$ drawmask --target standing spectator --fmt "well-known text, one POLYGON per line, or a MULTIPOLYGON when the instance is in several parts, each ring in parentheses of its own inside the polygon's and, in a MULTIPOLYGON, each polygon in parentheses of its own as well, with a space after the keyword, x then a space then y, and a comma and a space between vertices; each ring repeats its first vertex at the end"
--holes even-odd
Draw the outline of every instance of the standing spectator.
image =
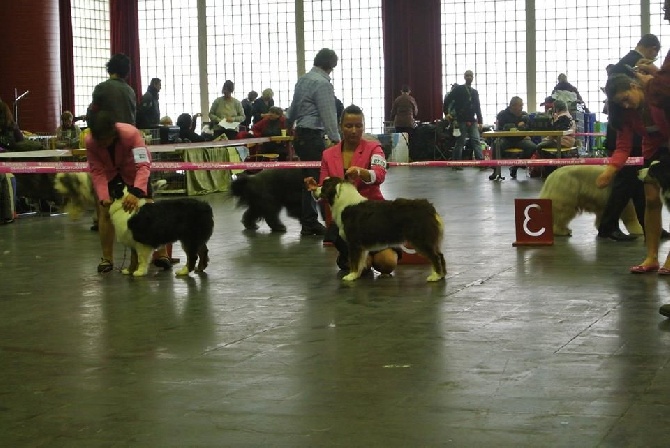
POLYGON ((223 96, 216 98, 210 107, 209 116, 212 123, 215 137, 225 134, 228 139, 235 139, 238 132, 237 127, 245 118, 244 111, 240 101, 231 96, 234 91, 234 83, 230 80, 226 80, 222 89, 223 96), (228 127, 223 127, 220 123, 223 121, 229 124, 228 127))
POLYGON ((250 129, 251 124, 251 120, 253 115, 253 105, 255 101, 258 97, 258 93, 252 90, 248 93, 247 98, 243 99, 241 102, 244 111, 245 119, 240 125, 245 126, 246 130, 250 129))
POLYGON ((578 102, 584 102, 577 88, 568 82, 567 74, 562 73, 558 75, 558 82, 552 90, 552 94, 558 91, 566 91, 570 92, 575 93, 578 102))
MULTIPOLYGON (((529 116, 523 109, 523 100, 517 96, 513 96, 510 101, 509 106, 505 109, 498 113, 496 120, 498 130, 508 131, 514 129, 523 130, 527 130, 529 126, 529 116)), ((536 146, 529 137, 508 137, 500 139, 500 144, 501 158, 506 155, 505 151, 511 148, 517 148, 522 150, 522 153, 517 157, 523 159, 530 159, 532 155, 536 150, 536 146)), ((510 176, 516 179, 518 167, 514 166, 510 168, 510 176)))
POLYGON ((151 81, 146 93, 142 96, 140 105, 137 112, 137 128, 144 129, 157 128, 160 124, 160 118, 159 95, 162 85, 160 78, 153 78, 151 81))
MULTIPOLYGON (((287 117, 289 129, 295 123, 295 133, 294 148, 297 156, 303 161, 320 161, 325 148, 324 131, 334 145, 341 141, 336 116, 336 106, 333 86, 330 82, 330 74, 337 65, 338 57, 334 51, 323 47, 314 58, 313 68, 299 79, 296 85, 293 98, 287 117)), ((305 189, 303 193, 302 210, 300 221, 302 226, 301 235, 325 235, 325 228, 318 220, 316 205, 311 193, 305 189)), ((305 177, 312 177, 316 179, 319 175, 319 169, 304 169, 305 177)))
POLYGON ((92 96, 92 102, 87 113, 87 120, 90 127, 97 112, 102 111, 110 112, 116 122, 125 123, 130 124, 134 126, 136 122, 136 95, 133 89, 127 84, 126 79, 130 70, 130 59, 124 54, 119 53, 112 56, 106 65, 109 78, 95 87, 92 96))
POLYGON ((394 124, 395 132, 400 133, 404 132, 409 134, 410 138, 414 130, 415 121, 415 117, 418 113, 418 107, 416 101, 411 95, 411 88, 407 85, 403 85, 401 89, 401 93, 394 101, 391 112, 391 118, 394 124))
POLYGON ((79 127, 74 125, 74 119, 73 114, 69 111, 65 111, 61 116, 61 125, 56 130, 56 141, 55 146, 59 149, 63 149, 67 148, 70 149, 79 147, 79 140, 81 131, 79 127))
MULTIPOLYGON (((113 268, 113 250, 115 234, 109 213, 109 207, 114 199, 123 198, 123 187, 127 188, 129 194, 123 200, 123 209, 130 212, 137 210, 139 198, 151 197, 149 181, 151 161, 150 153, 146 147, 142 135, 137 128, 128 124, 115 122, 111 113, 102 111, 97 114, 91 128, 91 134, 86 138, 87 158, 92 181, 98 200, 99 233, 102 252, 102 257, 97 269, 99 273, 110 272, 113 268)), ((154 264, 169 270, 171 262, 164 248, 157 250, 159 257, 154 260, 154 264)))
POLYGON ((274 106, 274 99, 273 101, 274 92, 269 88, 263 90, 260 98, 255 101, 252 108, 253 122, 254 125, 258 123, 263 119, 264 115, 268 113, 269 109, 274 106))
MULTIPOLYGON (((474 75, 471 70, 467 70, 464 74, 465 84, 454 87, 445 97, 443 106, 443 110, 447 118, 455 120, 455 129, 459 130, 460 134, 457 138, 454 149, 453 160, 461 160, 466 140, 468 138, 468 145, 474 152, 475 159, 479 160, 483 160, 483 156, 480 141, 480 133, 483 121, 479 97, 478 92, 472 86, 474 75), (455 116, 450 113, 451 106, 454 106, 455 116)), ((463 169, 457 166, 456 170, 463 169)))
POLYGON ((635 48, 623 57, 620 60, 609 72, 610 77, 611 76, 618 73, 628 73, 630 67, 635 67, 640 64, 650 63, 656 59, 660 50, 660 42, 657 36, 653 34, 645 34, 638 42, 635 48))

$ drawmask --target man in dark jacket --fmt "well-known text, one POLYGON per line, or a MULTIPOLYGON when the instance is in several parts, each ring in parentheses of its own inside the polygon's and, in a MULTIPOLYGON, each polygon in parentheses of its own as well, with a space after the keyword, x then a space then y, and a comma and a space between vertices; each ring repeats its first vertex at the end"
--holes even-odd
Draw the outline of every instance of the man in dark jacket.
POLYGON ((159 95, 162 86, 160 78, 153 78, 151 81, 146 93, 142 96, 140 105, 137 112, 137 123, 136 127, 140 129, 146 129, 158 127, 160 120, 159 95))
MULTIPOLYGON (((529 130, 529 116, 523 109, 523 101, 519 96, 514 96, 510 101, 509 106, 505 109, 498 113, 496 121, 497 123, 497 130, 509 131, 514 129, 525 130, 529 130)), ((525 159, 529 159, 536 150, 536 146, 529 137, 520 136, 522 137, 511 137, 501 138, 500 144, 501 156, 504 158, 511 158, 505 151, 509 149, 520 149, 522 152, 511 157, 525 159)), ((510 167, 510 177, 516 178, 518 167, 510 167)))
MULTIPOLYGON (((626 166, 617 172, 612 182, 612 190, 604 210, 598 230, 598 237, 618 241, 628 241, 635 240, 637 236, 627 234, 621 231, 619 224, 620 216, 630 199, 634 203, 640 224, 644 227, 644 216, 645 204, 643 183, 639 180, 637 175, 640 167, 632 166, 626 166)), ((627 54, 616 64, 608 69, 608 76, 618 73, 625 73, 631 75, 630 70, 641 62, 652 61, 656 58, 660 50, 660 42, 656 35, 648 34, 642 37, 634 49, 627 54)), ((613 152, 616 145, 616 132, 612 126, 608 125, 606 141, 608 152, 613 152)), ((633 149, 631 156, 641 156, 641 139, 637 137, 632 141, 633 149)), ((661 237, 664 239, 668 237, 667 231, 663 230, 661 237)))
POLYGON ((443 105, 443 110, 448 120, 455 120, 454 127, 460 131, 460 136, 457 136, 453 156, 453 160, 461 160, 465 143, 468 138, 468 146, 472 149, 477 160, 482 160, 483 156, 480 143, 480 132, 483 121, 478 91, 471 87, 474 77, 473 71, 469 70, 464 73, 465 84, 454 87, 445 97, 443 105), (455 116, 449 112, 453 105, 455 116))

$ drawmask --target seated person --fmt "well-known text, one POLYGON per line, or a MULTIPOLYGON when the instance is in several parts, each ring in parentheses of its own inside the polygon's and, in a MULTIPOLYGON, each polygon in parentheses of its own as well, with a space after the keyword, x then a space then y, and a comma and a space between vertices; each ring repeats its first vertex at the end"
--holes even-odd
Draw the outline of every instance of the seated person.
POLYGON ((558 91, 566 91, 574 93, 578 102, 584 102, 577 88, 568 82, 567 74, 562 73, 558 75, 558 82, 552 90, 552 94, 558 91))
POLYGON ((263 90, 260 98, 253 102, 252 109, 252 116, 254 125, 260 122, 264 116, 268 113, 270 107, 274 107, 274 102, 273 98, 274 94, 273 90, 269 88, 263 90))
MULTIPOLYGON (((280 107, 272 106, 260 121, 253 125, 251 132, 255 137, 261 137, 282 136, 282 130, 286 129, 286 119, 283 111, 280 107)), ((262 144, 262 148, 260 152, 267 154, 279 154, 278 160, 285 161, 288 154, 286 146, 283 142, 267 142, 262 144)))
POLYGON ((196 133, 195 131, 197 119, 202 114, 197 113, 192 117, 187 113, 183 113, 178 117, 177 122, 177 126, 180 128, 179 137, 182 141, 197 142, 201 142, 206 140, 206 138, 196 133))
POLYGON ((13 115, 9 106, 0 100, 0 148, 9 151, 13 151, 18 150, 17 145, 20 142, 24 141, 24 137, 18 125, 15 121, 13 115))
MULTIPOLYGON (((552 129, 558 131, 564 131, 569 130, 574 133, 576 129, 575 121, 568 111, 566 103, 560 100, 556 100, 553 104, 553 114, 552 129)), ((543 149, 557 149, 560 143, 560 148, 572 148, 575 144, 575 139, 574 135, 567 135, 560 137, 545 137, 537 146, 539 154, 542 158, 552 158, 557 156, 553 151, 546 151, 543 149)))
POLYGON ((59 149, 67 149, 78 148, 81 131, 79 127, 74 125, 74 119, 73 114, 69 111, 65 111, 61 116, 61 125, 56 130, 56 141, 55 146, 59 149))
MULTIPOLYGON (((509 106, 498 114, 496 119, 497 123, 497 130, 509 131, 514 129, 525 130, 529 129, 529 116, 523 109, 523 101, 520 97, 516 96, 510 100, 509 106)), ((531 141, 530 137, 524 136, 518 137, 510 137, 500 138, 500 148, 501 152, 500 156, 503 158, 511 158, 530 159, 536 149, 536 145, 531 141), (506 150, 514 148, 521 149, 522 153, 510 155, 506 150)), ((516 178, 518 167, 510 167, 510 177, 516 178)))

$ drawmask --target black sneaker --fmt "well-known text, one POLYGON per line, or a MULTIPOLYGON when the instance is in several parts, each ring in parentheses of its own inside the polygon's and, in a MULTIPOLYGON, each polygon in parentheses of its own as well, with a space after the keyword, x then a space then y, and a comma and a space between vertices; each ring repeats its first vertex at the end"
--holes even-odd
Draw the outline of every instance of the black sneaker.
POLYGON ((663 304, 659 309, 659 313, 664 316, 670 318, 670 304, 663 304))
POLYGON ((112 262, 111 261, 107 259, 101 258, 101 261, 97 268, 97 272, 100 273, 107 273, 112 271, 114 267, 112 262))
POLYGON ((618 229, 609 233, 598 233, 598 238, 606 238, 615 241, 619 242, 626 241, 632 241, 637 239, 637 235, 631 235, 623 233, 622 231, 618 229))
POLYGON ((326 227, 320 223, 316 223, 308 226, 302 226, 300 234, 303 236, 307 236, 314 235, 321 236, 325 235, 326 231, 326 227))

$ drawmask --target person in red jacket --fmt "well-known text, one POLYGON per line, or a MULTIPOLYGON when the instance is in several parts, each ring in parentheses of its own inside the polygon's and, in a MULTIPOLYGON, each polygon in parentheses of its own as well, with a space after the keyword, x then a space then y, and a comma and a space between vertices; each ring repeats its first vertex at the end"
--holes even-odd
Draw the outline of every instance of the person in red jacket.
MULTIPOLYGON (((350 105, 344 109, 341 121, 340 128, 343 138, 341 142, 325 150, 322 155, 319 185, 328 177, 345 177, 353 181, 361 195, 370 200, 384 200, 380 186, 385 180, 387 162, 379 141, 363 140, 364 124, 364 113, 358 106, 350 105)), ((371 253, 371 258, 368 264, 383 274, 390 274, 396 267, 401 251, 391 248, 371 253)), ((346 242, 339 236, 339 232, 329 229, 329 233, 338 233, 334 244, 340 253, 337 260, 338 267, 343 270, 348 270, 348 248, 346 242)), ((317 183, 313 178, 308 178, 306 181, 308 190, 316 191, 317 183)))
MULTIPOLYGON (((628 74, 615 74, 609 78, 605 88, 610 109, 609 117, 611 125, 617 130, 616 148, 605 170, 596 180, 597 187, 603 188, 609 185, 617 171, 624 166, 632 150, 633 136, 638 134, 642 139, 642 154, 647 168, 654 161, 670 162, 670 152, 668 148, 668 140, 670 136, 670 126, 663 110, 645 100, 647 95, 646 87, 650 77, 640 74, 634 77, 628 74)), ((666 259, 662 267, 659 264, 658 255, 662 225, 661 218, 662 207, 661 190, 657 180, 647 175, 644 179, 645 203, 645 220, 644 225, 647 254, 642 263, 630 268, 630 273, 644 273, 657 272, 663 275, 670 275, 670 254, 666 259)))
MULTIPOLYGON (((151 192, 149 182, 151 162, 151 157, 141 133, 132 125, 115 121, 111 113, 104 111, 96 113, 95 118, 90 124, 90 135, 86 137, 87 160, 92 181, 98 200, 99 232, 102 251, 102 259, 97 269, 100 274, 113 271, 113 249, 115 234, 109 213, 109 207, 115 199, 123 197, 123 190, 125 186, 129 194, 123 200, 123 209, 131 213, 139 207, 139 198, 151 198, 151 192)), ((167 269, 171 267, 171 262, 164 247, 158 253, 154 261, 155 265, 167 269)))

